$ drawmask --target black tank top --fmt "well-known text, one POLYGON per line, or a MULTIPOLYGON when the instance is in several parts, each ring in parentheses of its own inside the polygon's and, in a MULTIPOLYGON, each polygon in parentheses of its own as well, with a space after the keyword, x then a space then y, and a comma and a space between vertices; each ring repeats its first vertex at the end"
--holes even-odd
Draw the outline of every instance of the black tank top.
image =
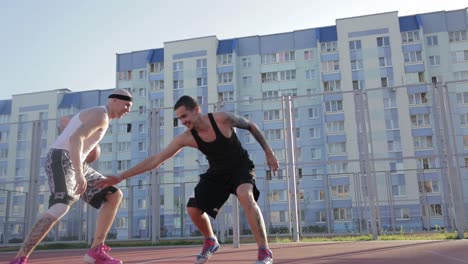
POLYGON ((198 146, 198 148, 206 157, 209 163, 209 167, 208 172, 215 173, 221 173, 230 172, 234 169, 242 167, 253 167, 253 163, 250 159, 246 150, 242 146, 234 130, 230 138, 226 138, 219 129, 213 117, 212 113, 207 113, 216 136, 215 140, 212 142, 206 142, 202 140, 195 129, 192 129, 191 132, 198 146))

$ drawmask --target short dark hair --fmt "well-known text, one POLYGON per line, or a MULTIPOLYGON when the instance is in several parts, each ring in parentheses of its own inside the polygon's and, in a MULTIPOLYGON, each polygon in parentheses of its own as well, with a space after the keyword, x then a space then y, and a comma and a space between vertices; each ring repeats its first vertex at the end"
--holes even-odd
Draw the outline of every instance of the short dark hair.
POLYGON ((196 99, 192 97, 187 95, 184 95, 178 99, 174 106, 174 111, 180 107, 183 106, 189 111, 191 111, 195 109, 195 107, 199 107, 199 105, 196 99))

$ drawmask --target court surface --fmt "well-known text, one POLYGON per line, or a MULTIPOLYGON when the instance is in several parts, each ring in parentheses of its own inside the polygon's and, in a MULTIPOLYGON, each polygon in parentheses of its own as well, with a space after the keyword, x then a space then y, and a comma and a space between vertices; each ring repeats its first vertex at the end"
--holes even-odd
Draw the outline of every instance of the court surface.
MULTIPOLYGON (((273 243, 269 245, 274 253, 275 264, 351 264, 375 264, 379 263, 388 264, 397 263, 420 264, 429 264, 468 263, 468 240, 446 240, 442 241, 377 241, 355 242, 323 242, 301 243, 273 243)), ((194 263, 194 256, 201 250, 201 245, 197 246, 142 247, 122 248, 112 248, 112 256, 122 259, 126 263, 144 264, 159 263, 194 263)), ((251 264, 255 263, 257 253, 255 244, 243 244, 240 248, 236 248, 230 245, 221 245, 221 249, 211 257, 209 263, 224 263, 251 264)), ((77 250, 59 250, 35 251, 30 258, 29 263, 34 264, 65 264, 84 263, 80 260, 85 252, 84 248, 77 250)), ((0 256, 0 263, 8 263, 16 253, 12 252, 2 252, 0 256)))

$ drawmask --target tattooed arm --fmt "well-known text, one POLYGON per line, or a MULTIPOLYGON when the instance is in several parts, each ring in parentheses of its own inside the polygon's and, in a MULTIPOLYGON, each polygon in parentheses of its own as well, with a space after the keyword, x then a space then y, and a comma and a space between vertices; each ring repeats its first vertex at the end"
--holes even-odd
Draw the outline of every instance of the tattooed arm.
POLYGON ((232 127, 235 127, 248 130, 253 136, 265 151, 267 163, 271 170, 276 171, 279 166, 278 161, 273 151, 267 142, 265 138, 255 123, 240 116, 226 111, 226 118, 230 123, 232 127))

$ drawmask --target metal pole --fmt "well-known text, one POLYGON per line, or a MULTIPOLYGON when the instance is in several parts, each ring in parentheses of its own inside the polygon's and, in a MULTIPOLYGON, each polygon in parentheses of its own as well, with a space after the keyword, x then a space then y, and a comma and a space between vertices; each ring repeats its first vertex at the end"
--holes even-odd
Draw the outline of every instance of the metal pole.
MULTIPOLYGON (((159 168, 150 171, 151 189, 151 208, 152 224, 151 222, 152 232, 151 236, 152 238, 152 242, 156 242, 160 240, 160 229, 161 225, 160 220, 160 177, 159 168)), ((160 141, 159 143, 160 135, 160 113, 158 109, 152 109, 150 112, 151 123, 150 136, 149 134, 150 149, 149 154, 152 155, 160 152, 160 141)))
POLYGON ((133 214, 135 206, 134 203, 134 198, 133 185, 129 185, 131 186, 128 186, 128 222, 127 235, 127 239, 129 239, 133 237, 133 218, 134 214, 133 214))
POLYGON ((366 111, 366 104, 363 91, 359 90, 354 91, 356 115, 356 119, 358 127, 358 140, 360 156, 361 169, 363 173, 366 177, 367 188, 368 192, 371 228, 373 241, 378 239, 377 220, 377 212, 375 204, 375 185, 376 187, 375 179, 375 175, 372 169, 370 162, 370 157, 367 122, 366 111))
POLYGON ((35 120, 32 124, 32 138, 31 142, 30 165, 30 170, 29 193, 27 205, 27 216, 26 230, 28 233, 31 229, 35 221, 38 212, 37 207, 38 202, 37 195, 39 177, 40 169, 40 163, 41 143, 41 120, 35 120))
POLYGON ((455 225, 459 239, 464 239, 464 212, 462 188, 462 183, 460 178, 459 169, 454 160, 456 157, 455 153, 453 152, 452 145, 456 148, 456 142, 449 135, 448 130, 450 127, 453 132, 453 125, 450 113, 450 109, 448 100, 448 89, 446 84, 439 88, 445 88, 445 92, 443 89, 437 89, 441 97, 440 106, 442 118, 443 125, 446 129, 443 130, 447 150, 446 154, 448 169, 448 174, 452 195, 452 202, 453 208, 452 208, 454 217, 455 225))
POLYGON ((238 248, 240 248, 240 234, 239 215, 239 203, 237 197, 231 194, 233 213, 233 247, 238 248))
POLYGON ((289 181, 292 183, 289 186, 290 202, 292 226, 291 225, 293 239, 295 242, 299 242, 299 228, 298 207, 296 171, 295 149, 294 124, 293 119, 294 119, 292 111, 293 108, 291 96, 287 96, 286 101, 286 114, 287 128, 286 133, 287 137, 287 145, 288 169, 289 181))
MULTIPOLYGON (((11 207, 10 205, 11 201, 11 191, 8 190, 7 193, 6 203, 5 218, 4 229, 3 234, 4 244, 7 245, 8 243, 9 225, 9 219, 11 207)), ((25 234, 26 236, 26 231, 25 234)))

